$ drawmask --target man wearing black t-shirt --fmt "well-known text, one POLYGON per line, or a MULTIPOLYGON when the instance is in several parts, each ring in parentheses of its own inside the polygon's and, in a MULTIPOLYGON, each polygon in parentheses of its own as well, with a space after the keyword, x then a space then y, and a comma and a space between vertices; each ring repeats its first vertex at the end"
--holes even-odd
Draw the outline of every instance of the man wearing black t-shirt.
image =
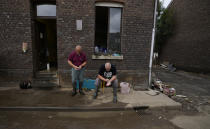
POLYGON ((113 102, 116 103, 117 101, 117 92, 118 82, 116 74, 117 74, 117 71, 115 66, 108 62, 108 63, 103 64, 100 68, 99 71, 97 78, 95 83, 96 89, 94 96, 94 99, 96 99, 98 95, 98 91, 100 87, 102 81, 106 83, 106 86, 112 86, 113 88, 113 93, 114 97, 113 98, 113 102))

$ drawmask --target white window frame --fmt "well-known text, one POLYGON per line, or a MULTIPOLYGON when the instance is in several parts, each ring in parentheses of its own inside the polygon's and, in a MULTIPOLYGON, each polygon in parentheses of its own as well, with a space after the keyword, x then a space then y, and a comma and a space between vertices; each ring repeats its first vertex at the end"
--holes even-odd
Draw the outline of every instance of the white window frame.
POLYGON ((123 8, 124 7, 123 4, 119 3, 109 2, 96 2, 95 6, 99 6, 108 7, 116 7, 123 8))
MULTIPOLYGON (((38 4, 40 5, 36 5, 36 16, 39 17, 56 17, 57 13, 57 8, 55 4, 38 4), (41 11, 40 13, 40 9, 45 9, 43 7, 47 8, 45 7, 49 6, 47 7, 54 10, 52 11, 56 11, 52 13, 53 14, 47 15, 43 15, 41 11)), ((45 11, 44 14, 46 14, 47 11, 51 11, 46 9, 43 11, 45 11)))

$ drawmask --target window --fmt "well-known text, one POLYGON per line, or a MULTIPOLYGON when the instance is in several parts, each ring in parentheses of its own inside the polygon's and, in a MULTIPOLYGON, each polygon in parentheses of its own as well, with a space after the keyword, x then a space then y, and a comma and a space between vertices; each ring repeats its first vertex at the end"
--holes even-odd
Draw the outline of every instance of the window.
POLYGON ((97 47, 100 53, 108 53, 112 54, 117 53, 115 54, 120 54, 121 50, 121 23, 122 7, 124 7, 120 4, 116 4, 108 3, 102 2, 104 3, 96 3, 96 18, 95 25, 96 23, 95 30, 95 47, 97 47))
POLYGON ((50 5, 44 4, 46 5, 37 5, 37 16, 56 16, 56 5, 50 5))

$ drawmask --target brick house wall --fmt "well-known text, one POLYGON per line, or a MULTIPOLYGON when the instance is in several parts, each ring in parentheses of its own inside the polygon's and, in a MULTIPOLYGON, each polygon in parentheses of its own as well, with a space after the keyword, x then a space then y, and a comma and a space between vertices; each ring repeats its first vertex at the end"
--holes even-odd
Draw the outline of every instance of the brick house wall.
POLYGON ((210 72, 210 58, 209 60, 210 54, 210 10, 210 1, 208 0, 204 0, 200 1, 196 0, 173 0, 173 1, 169 8, 174 10, 175 14, 174 16, 176 20, 175 23, 175 28, 173 36, 171 36, 164 47, 162 52, 161 59, 163 61, 168 61, 174 64, 178 68, 189 71, 198 72, 210 72))
POLYGON ((0 79, 2 79, 7 76, 12 77, 16 79, 23 76, 28 78, 32 77, 32 71, 33 66, 32 59, 32 50, 31 19, 30 0, 1 0, 0 3, 0 75, 1 75, 0 79), (22 43, 24 42, 28 43, 28 48, 29 46, 28 52, 25 54, 22 53, 22 43))
MULTIPOLYGON (((94 60, 91 58, 94 53, 95 25, 95 2, 99 1, 118 2, 122 3, 124 5, 122 14, 121 47, 121 52, 123 55, 123 60, 108 60, 116 65, 119 71, 128 75, 138 74, 138 75, 146 77, 149 62, 150 46, 153 24, 154 0, 56 0, 57 12, 57 45, 58 67, 58 71, 61 81, 70 80, 70 67, 67 63, 67 59, 70 52, 74 50, 76 44, 80 44, 87 55, 88 59, 88 62, 86 75, 93 78, 96 74, 99 66, 107 60, 94 60), (76 20, 83 20, 83 30, 80 31, 76 30, 76 20)), ((10 0, 0 0, 0 7, 1 10, 0 15, 0 45, 0 69, 3 71, 16 71, 16 73, 27 73, 28 77, 32 77, 34 68, 33 67, 34 62, 32 49, 34 40, 33 15, 33 9, 29 0, 20 0, 16 1, 10 0), (29 50, 27 54, 22 54, 22 42, 27 42, 29 45, 29 50)), ((33 0, 38 1, 40 0, 33 0)))
MULTIPOLYGON (((88 58, 88 62, 86 75, 92 77, 97 74, 98 67, 107 60, 92 60, 91 56, 94 54, 95 17, 95 0, 72 1, 66 0, 57 0, 57 18, 58 40, 58 66, 59 72, 61 76, 61 82, 63 77, 66 81, 70 75, 70 68, 67 62, 67 58, 69 54, 74 48, 76 44, 82 45, 84 50, 86 53, 88 58), (83 20, 83 31, 76 31, 76 21, 81 19, 83 20)), ((108 60, 117 66, 118 70, 126 72, 123 73, 133 72, 138 73, 139 71, 143 71, 143 73, 147 74, 146 70, 147 70, 149 62, 150 43, 151 39, 153 20, 154 4, 154 0, 120 0, 120 2, 124 4, 122 16, 121 45, 121 51, 123 55, 124 60, 108 60)))

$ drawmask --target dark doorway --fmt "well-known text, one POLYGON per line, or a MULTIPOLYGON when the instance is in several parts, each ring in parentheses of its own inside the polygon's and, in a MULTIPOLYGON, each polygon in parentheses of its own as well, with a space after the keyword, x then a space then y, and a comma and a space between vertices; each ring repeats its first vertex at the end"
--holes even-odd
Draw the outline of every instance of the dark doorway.
POLYGON ((50 70, 57 70, 57 41, 56 24, 56 19, 45 19, 37 18, 36 21, 36 50, 37 70, 39 71, 48 69, 47 68, 47 65, 50 70))

